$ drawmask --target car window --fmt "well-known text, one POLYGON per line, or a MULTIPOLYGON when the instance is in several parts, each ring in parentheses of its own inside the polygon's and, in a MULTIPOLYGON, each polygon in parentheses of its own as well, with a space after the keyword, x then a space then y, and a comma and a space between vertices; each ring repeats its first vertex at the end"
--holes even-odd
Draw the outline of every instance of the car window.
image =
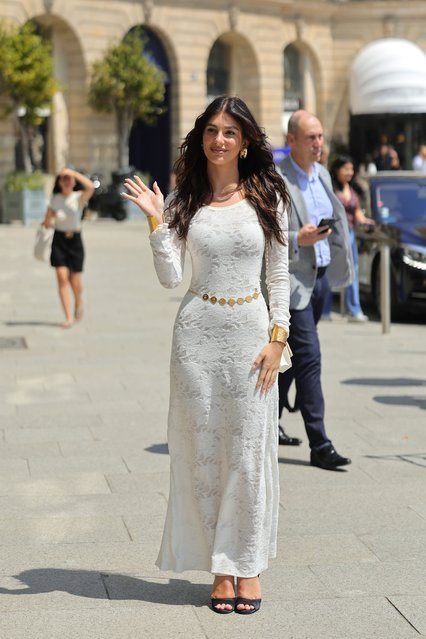
POLYGON ((403 220, 426 221, 426 182, 401 181, 397 182, 375 184, 372 190, 373 200, 373 207, 376 219, 384 223, 392 223, 403 220))

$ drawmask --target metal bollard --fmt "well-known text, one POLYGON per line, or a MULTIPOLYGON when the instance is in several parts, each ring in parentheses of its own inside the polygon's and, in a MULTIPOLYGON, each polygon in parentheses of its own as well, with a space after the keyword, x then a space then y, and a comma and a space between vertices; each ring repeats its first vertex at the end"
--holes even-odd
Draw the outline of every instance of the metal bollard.
POLYGON ((383 243, 380 249, 380 305, 381 311, 382 333, 385 334, 390 333, 391 319, 391 308, 390 265, 390 248, 387 244, 383 243))

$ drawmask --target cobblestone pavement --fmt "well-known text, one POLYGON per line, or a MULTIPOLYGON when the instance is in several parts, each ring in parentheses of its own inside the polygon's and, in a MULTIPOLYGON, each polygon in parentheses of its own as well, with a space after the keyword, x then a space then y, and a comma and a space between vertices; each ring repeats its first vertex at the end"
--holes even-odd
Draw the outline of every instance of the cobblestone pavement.
POLYGON ((83 321, 68 331, 59 327, 62 318, 51 268, 31 258, 35 229, 0 225, 0 637, 7 639, 133 639, 138 637, 334 639, 404 639, 426 634, 426 324, 393 324, 390 336, 382 336, 379 323, 349 324, 338 316, 320 325, 328 430, 338 451, 353 458, 352 466, 337 473, 310 467, 309 450, 299 414, 286 418, 286 431, 305 440, 300 448, 280 447, 281 507, 278 556, 262 577, 264 601, 260 613, 249 617, 215 615, 209 610, 210 576, 204 573, 163 574, 154 565, 164 518, 168 488, 168 460, 166 438, 169 351, 173 319, 185 286, 173 291, 162 289, 155 280, 145 222, 102 221, 85 225, 84 233, 88 256, 85 277, 85 315, 83 321))

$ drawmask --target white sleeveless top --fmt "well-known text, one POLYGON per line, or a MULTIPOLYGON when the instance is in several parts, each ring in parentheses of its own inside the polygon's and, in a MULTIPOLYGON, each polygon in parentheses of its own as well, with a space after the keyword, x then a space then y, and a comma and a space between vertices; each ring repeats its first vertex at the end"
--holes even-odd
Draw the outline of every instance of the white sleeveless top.
POLYGON ((81 231, 81 219, 83 207, 80 202, 81 191, 74 191, 67 196, 65 198, 61 193, 53 194, 50 203, 50 207, 55 213, 55 229, 62 232, 73 231, 81 231))

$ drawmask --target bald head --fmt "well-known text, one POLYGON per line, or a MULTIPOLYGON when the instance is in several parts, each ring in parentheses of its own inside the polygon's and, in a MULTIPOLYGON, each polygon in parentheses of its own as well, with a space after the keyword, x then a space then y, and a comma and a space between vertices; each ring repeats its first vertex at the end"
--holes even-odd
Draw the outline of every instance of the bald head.
POLYGON ((313 114, 303 109, 299 109, 292 114, 289 120, 288 125, 288 133, 295 135, 298 131, 300 127, 304 125, 307 121, 312 120, 319 122, 318 118, 313 114))
POLYGON ((323 130, 320 122, 316 116, 304 110, 298 110, 293 113, 288 124, 288 132, 287 136, 292 158, 306 173, 310 174, 314 163, 320 160, 323 144, 323 130))

